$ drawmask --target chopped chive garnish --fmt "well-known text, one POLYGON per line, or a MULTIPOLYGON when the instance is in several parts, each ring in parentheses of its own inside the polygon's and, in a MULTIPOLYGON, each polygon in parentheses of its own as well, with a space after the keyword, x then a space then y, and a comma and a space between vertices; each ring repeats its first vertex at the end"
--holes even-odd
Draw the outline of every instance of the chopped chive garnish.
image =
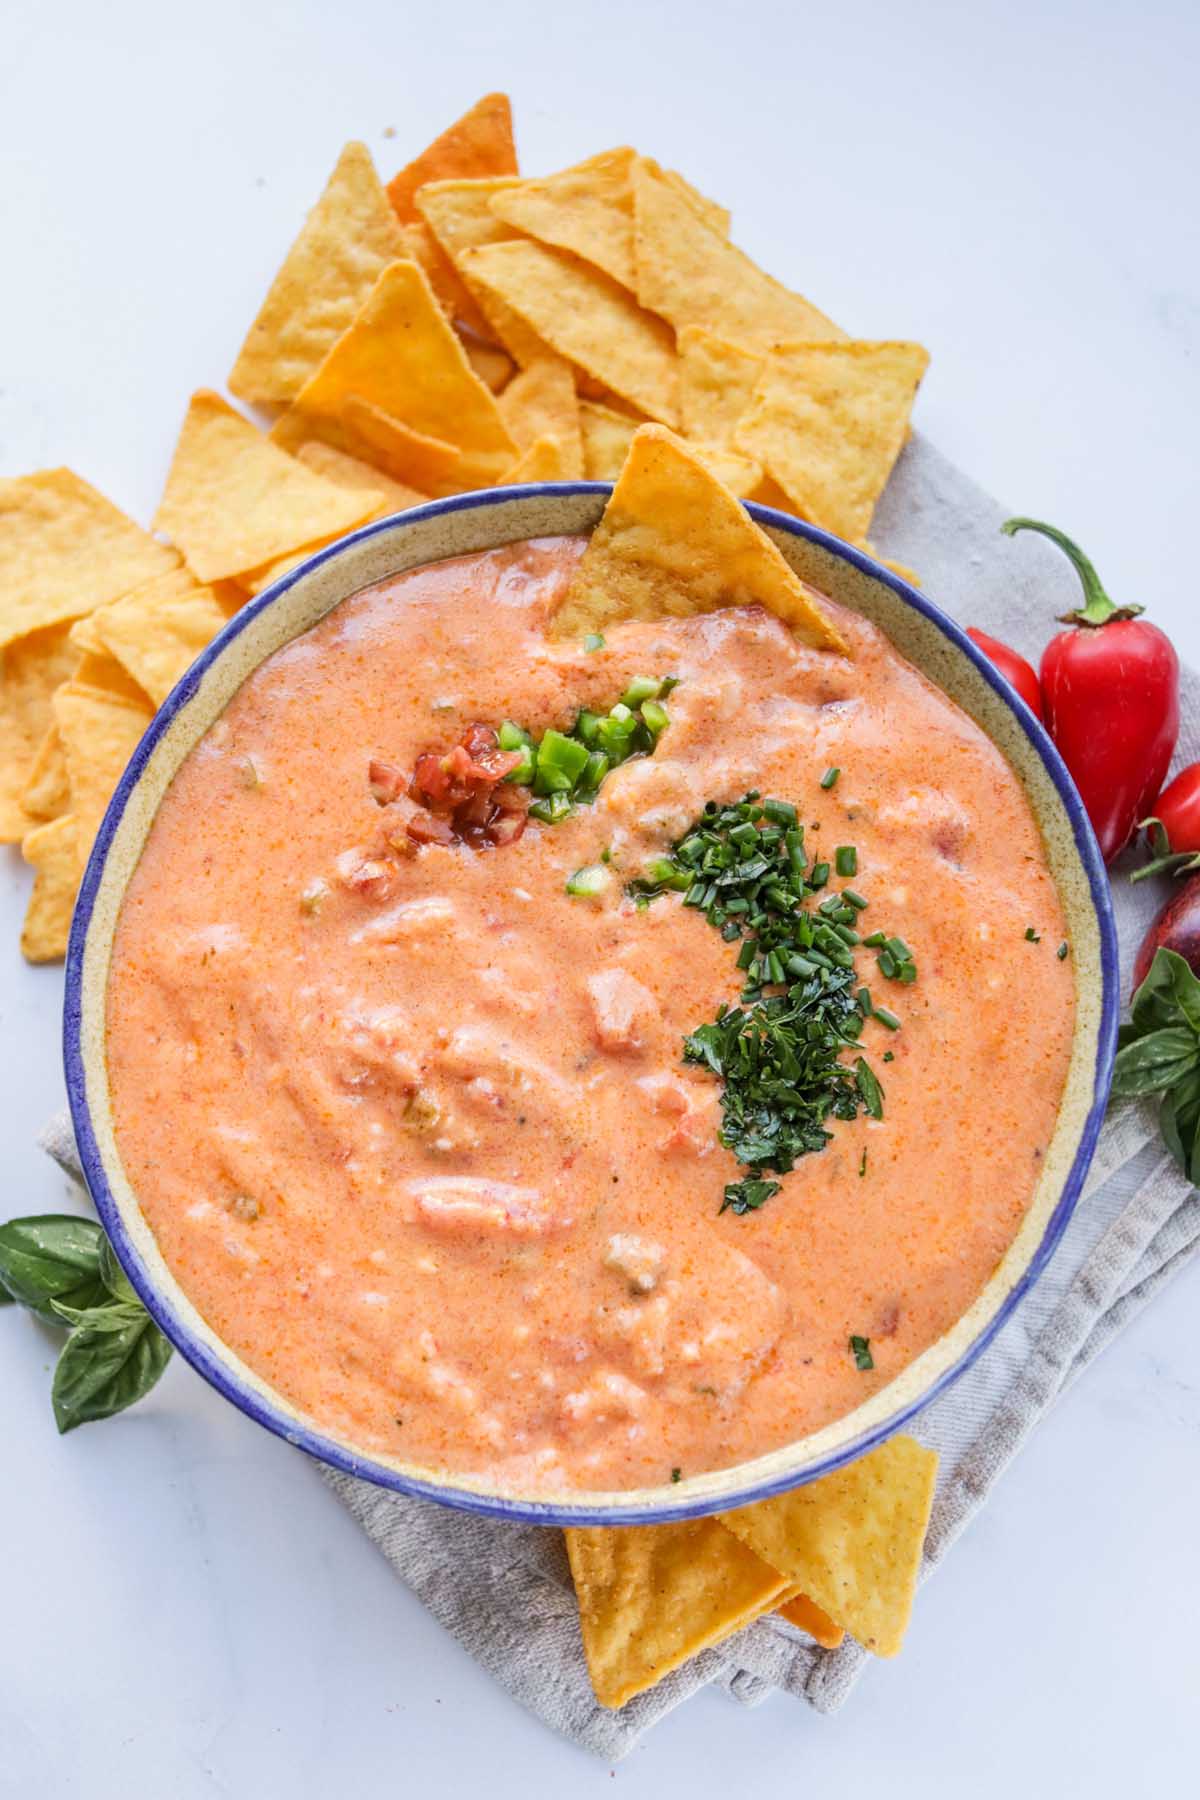
POLYGON ((681 1468, 675 1465, 670 1472, 670 1480, 672 1484, 676 1484, 680 1482, 681 1478, 681 1468))
POLYGON ((1040 935, 1033 926, 1027 926, 1024 933, 1025 940, 1035 944, 1040 943, 1041 939, 1040 935))
POLYGON ((586 653, 591 653, 597 651, 605 647, 606 641, 602 634, 594 633, 588 635, 584 638, 583 647, 586 653))
POLYGON ((870 1347, 869 1339, 865 1336, 851 1335, 849 1339, 849 1348, 854 1357, 856 1367, 859 1371, 866 1372, 872 1371, 875 1367, 870 1347))
POLYGON ((883 1053, 881 1060, 885 1063, 889 1063, 895 1060, 894 1052, 890 1050, 883 1053))
POLYGON ((864 945, 871 948, 879 948, 885 946, 888 940, 886 932, 880 931, 875 931, 863 939, 864 945))
POLYGON ((662 733, 669 722, 667 711, 656 699, 648 699, 640 707, 641 719, 656 740, 662 733))
POLYGON ((813 865, 809 879, 810 885, 817 890, 827 883, 830 872, 830 864, 826 862, 820 862, 813 865))
POLYGON ((861 894, 850 888, 844 888, 842 892, 842 897, 845 902, 856 911, 861 911, 866 909, 868 902, 861 894))
POLYGON ((865 1176, 867 1168, 868 1150, 864 1147, 861 1156, 858 1174, 860 1178, 865 1176))
POLYGON ((787 827, 796 827, 798 816, 796 807, 790 802, 768 798, 763 803, 764 816, 776 824, 787 827))
POLYGON ((1065 940, 1060 944, 1056 953, 1057 959, 1061 961, 1066 960, 1069 954, 1069 943, 1065 940))
POLYGON ((839 876, 846 877, 852 877, 858 873, 857 851, 855 846, 838 846, 835 851, 835 868, 839 876))
POLYGON ((833 788, 840 775, 840 767, 828 767, 820 779, 820 787, 824 790, 829 790, 833 788))
POLYGON ((565 885, 565 890, 568 895, 578 898, 596 899, 600 897, 612 883, 613 879, 610 870, 601 864, 586 865, 575 871, 568 879, 565 885))
MULTIPOLYGON (((898 1016, 885 1007, 875 1007, 872 1015, 889 1030, 894 1031, 901 1029, 901 1021, 898 1016)), ((889 1051, 888 1057, 892 1056, 889 1051)))

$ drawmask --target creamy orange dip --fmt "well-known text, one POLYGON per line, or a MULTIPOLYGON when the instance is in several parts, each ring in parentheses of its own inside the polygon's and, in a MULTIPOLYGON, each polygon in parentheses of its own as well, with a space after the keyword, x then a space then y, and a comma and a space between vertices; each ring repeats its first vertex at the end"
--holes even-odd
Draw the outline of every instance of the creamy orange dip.
POLYGON ((428 567, 357 594, 257 670, 179 772, 156 818, 118 924, 108 998, 108 1062, 119 1152, 163 1255, 203 1317, 255 1372, 326 1430, 406 1462, 531 1490, 633 1487, 723 1467, 781 1446, 854 1408, 955 1324, 994 1272, 1028 1207, 1067 1075, 1074 1000, 1071 961, 1057 958, 1064 922, 1032 813, 1014 773, 980 730, 856 614, 830 607, 853 658, 806 649, 759 609, 611 629, 601 649, 547 643, 543 622, 582 545, 549 539, 428 567), (673 892, 639 909, 623 886, 690 825, 708 800, 735 801, 749 788, 796 802, 811 845, 856 844, 865 922, 904 936, 920 969, 914 986, 886 982, 864 949, 860 976, 903 1020, 898 1032, 868 1020, 861 1042, 887 1093, 883 1120, 831 1121, 828 1148, 802 1158, 767 1205, 742 1217, 720 1209, 724 1186, 746 1173, 719 1142, 720 1086, 714 1075, 680 1060, 683 1037, 739 995, 736 949, 673 892), (451 746, 474 720, 568 730, 581 705, 605 710, 641 674, 678 676, 656 753, 611 772, 594 804, 495 848, 432 844, 380 855, 380 805, 366 774, 374 758, 410 769, 423 751, 451 746), (565 881, 608 849, 616 879, 597 900, 568 898, 565 881), (869 1338, 874 1370, 860 1371, 848 1345, 869 1338))

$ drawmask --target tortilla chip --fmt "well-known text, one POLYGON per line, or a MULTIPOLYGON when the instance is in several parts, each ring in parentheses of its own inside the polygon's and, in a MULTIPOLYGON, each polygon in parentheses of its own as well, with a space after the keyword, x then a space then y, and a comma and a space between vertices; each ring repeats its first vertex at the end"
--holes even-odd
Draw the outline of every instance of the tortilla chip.
POLYGON ((104 655, 106 651, 105 646, 93 626, 91 615, 87 615, 75 621, 69 628, 69 640, 72 647, 80 655, 104 655))
POLYGON ((905 441, 912 404, 930 357, 920 345, 901 342, 855 342, 786 345, 764 365, 753 402, 734 435, 736 447, 760 461, 793 501, 802 516, 852 542, 865 540, 876 504, 905 441))
POLYGON ((228 614, 210 588, 196 583, 185 570, 141 586, 92 615, 92 621, 108 652, 113 656, 157 708, 205 646, 225 625, 228 614))
POLYGON ((845 1632, 805 1594, 797 1594, 777 1605, 776 1610, 785 1620, 806 1632, 823 1648, 836 1650, 844 1640, 845 1632))
POLYGON ((381 479, 371 484, 373 491, 380 491, 382 484, 389 481, 428 497, 459 491, 463 483, 456 478, 464 457, 458 446, 417 432, 356 394, 345 400, 339 415, 316 417, 291 409, 274 423, 270 436, 283 448, 299 456, 302 449, 316 441, 371 468, 381 479))
POLYGON ((522 451, 528 450, 539 438, 549 435, 559 442, 562 474, 557 479, 581 479, 583 475, 583 451, 578 404, 571 365, 560 358, 550 357, 535 361, 514 377, 498 401, 500 413, 511 436, 522 451))
POLYGON ((386 191, 397 216, 404 222, 418 217, 415 201, 416 192, 428 183, 450 179, 516 175, 518 166, 513 138, 510 102, 504 93, 492 93, 483 97, 390 181, 386 191))
POLYGON ((750 498, 760 488, 763 477, 763 471, 760 464, 723 444, 689 440, 689 448, 730 491, 738 499, 750 498))
POLYGON ((504 426, 495 397, 472 370, 462 344, 438 306, 426 278, 415 263, 400 260, 383 272, 363 309, 298 396, 293 410, 297 426, 307 420, 350 421, 361 430, 361 420, 351 421, 350 402, 372 406, 411 431, 461 450, 464 470, 477 485, 488 485, 511 461, 517 449, 504 426))
POLYGON ((758 504, 776 509, 796 517, 803 517, 794 503, 769 474, 764 473, 759 485, 747 498, 758 504))
POLYGON ((748 348, 768 350, 781 339, 841 339, 845 334, 808 302, 765 274, 752 260, 711 227, 690 202, 645 159, 634 170, 637 295, 641 304, 669 321, 678 333, 696 324, 748 348))
POLYGON ((531 240, 492 244, 463 253, 459 266, 476 290, 511 308, 553 349, 647 415, 670 425, 676 422, 678 407, 677 361, 673 335, 660 319, 642 309, 619 283, 583 262, 531 240))
POLYGON ((428 225, 422 218, 398 227, 403 245, 402 254, 422 268, 439 304, 450 319, 468 326, 483 337, 487 337, 489 328, 482 311, 428 225))
POLYGON ((464 261, 468 253, 478 248, 513 240, 519 235, 492 211, 491 202, 497 195, 517 184, 510 178, 436 182, 423 187, 416 199, 420 212, 476 302, 487 324, 486 335, 499 341, 521 366, 551 353, 546 343, 523 319, 498 297, 477 285, 464 261))
POLYGON ((495 394, 499 395, 511 381, 516 367, 514 360, 505 351, 494 345, 480 340, 466 332, 460 332, 464 349, 474 371, 495 394))
POLYGON ((63 467, 0 482, 0 650, 19 637, 83 615, 143 580, 178 566, 179 557, 137 526, 91 486, 63 467))
POLYGON ((28 831, 22 842, 22 856, 37 870, 21 933, 21 950, 26 959, 34 964, 56 960, 65 955, 79 879, 79 865, 74 817, 68 814, 28 831))
POLYGON ((629 448, 640 421, 603 404, 581 400, 579 410, 583 447, 585 479, 611 481, 617 478, 628 454, 629 448))
POLYGON ((384 266, 405 253, 400 229, 365 144, 352 142, 345 145, 327 185, 278 272, 243 345, 227 383, 231 391, 251 405, 283 405, 292 400, 359 309, 384 266))
POLYGON ((660 167, 651 161, 650 167, 663 181, 676 190, 711 228, 721 236, 728 236, 731 224, 731 215, 728 209, 706 196, 677 171, 660 167))
POLYGON ((552 434, 543 434, 525 449, 501 478, 499 485, 513 485, 579 479, 578 473, 570 474, 567 465, 570 459, 568 453, 559 439, 552 434))
MULTIPOLYGON (((194 395, 178 441, 155 524, 178 544, 193 572, 204 582, 236 576, 318 538, 348 531, 371 510, 361 497, 325 481, 287 455, 215 393, 203 389, 194 395)), ((136 583, 126 582, 122 593, 136 583)))
POLYGON ((20 796, 20 805, 26 817, 25 832, 33 821, 43 822, 58 818, 70 809, 70 792, 65 757, 57 726, 52 723, 44 735, 33 760, 26 785, 20 796))
POLYGON ((564 1534, 579 1606, 584 1649, 596 1698, 606 1707, 617 1708, 704 1649, 722 1641, 770 1607, 788 1585, 778 1573, 711 1518, 672 1524, 616 1528, 570 1528, 564 1534))
POLYGON ((325 478, 345 487, 382 495, 379 514, 402 511, 424 503, 430 496, 392 478, 357 458, 317 440, 300 446, 296 453, 299 459, 325 478))
POLYGON ((740 420, 750 404, 763 366, 763 356, 699 327, 690 325, 679 333, 678 342, 681 422, 685 435, 715 443, 730 443, 740 420))
POLYGON ((583 636, 621 620, 685 616, 731 606, 760 604, 780 617, 804 644, 846 652, 841 638, 777 549, 690 446, 660 426, 645 425, 635 432, 627 461, 551 625, 556 636, 583 636))
POLYGON ((53 706, 67 765, 76 830, 76 848, 80 872, 86 862, 108 803, 126 766, 153 715, 149 704, 136 704, 124 698, 88 685, 70 681, 55 692, 53 706))
POLYGON ((19 639, 0 654, 0 843, 18 842, 30 828, 24 798, 27 785, 33 778, 44 742, 52 726, 52 695, 57 686, 69 677, 77 659, 66 625, 56 625, 19 639))
POLYGON ((938 1456, 906 1435, 893 1437, 857 1461, 785 1495, 719 1515, 723 1523, 762 1558, 800 1586, 811 1601, 877 1656, 892 1656, 899 1651, 909 1619, 933 1497, 938 1456))
POLYGON ((632 168, 638 158, 635 149, 624 147, 603 152, 547 178, 521 181, 498 192, 490 202, 492 211, 505 223, 553 247, 573 253, 606 273, 629 290, 635 289, 632 168))
POLYGON ((106 648, 99 654, 86 654, 80 658, 71 678, 70 686, 81 689, 85 688, 107 697, 121 700, 132 706, 140 708, 145 706, 149 697, 112 654, 106 648))

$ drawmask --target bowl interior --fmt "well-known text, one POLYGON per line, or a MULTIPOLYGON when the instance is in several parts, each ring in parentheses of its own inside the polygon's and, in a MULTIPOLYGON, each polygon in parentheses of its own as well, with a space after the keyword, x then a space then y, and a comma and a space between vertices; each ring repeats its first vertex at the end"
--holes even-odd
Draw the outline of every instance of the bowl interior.
POLYGON ((113 1132, 104 1046, 106 989, 114 930, 125 890, 159 805, 178 767, 254 668, 355 590, 421 564, 537 536, 588 532, 600 516, 609 488, 596 484, 564 484, 458 496, 365 528, 313 558, 244 608, 192 667, 157 715, 114 796, 84 877, 68 957, 64 1047, 68 1093, 83 1164, 99 1213, 130 1278, 160 1325, 188 1360, 244 1412, 344 1472, 452 1505, 542 1523, 626 1523, 694 1516, 782 1491, 856 1456, 912 1416, 973 1360, 1047 1261, 1073 1210, 1102 1120, 1115 1041, 1118 969, 1107 877, 1078 796, 1046 735, 962 632, 924 597, 856 551, 786 515, 751 507, 797 573, 880 626, 900 651, 974 718, 1005 755, 1029 795, 1063 904, 1072 946, 1078 1012, 1063 1104, 1036 1190, 1020 1231, 986 1287, 954 1328, 851 1414, 769 1455, 665 1488, 541 1498, 358 1451, 294 1409, 219 1340, 184 1294, 158 1250, 121 1163, 113 1132))

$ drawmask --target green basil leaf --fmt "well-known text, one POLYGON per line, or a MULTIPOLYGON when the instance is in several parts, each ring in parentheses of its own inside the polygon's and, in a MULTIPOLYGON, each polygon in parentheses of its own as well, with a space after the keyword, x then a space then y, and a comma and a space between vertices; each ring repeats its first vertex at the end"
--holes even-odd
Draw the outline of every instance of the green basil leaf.
POLYGON ((84 1313, 67 1340, 56 1366, 51 1394, 58 1431, 65 1433, 85 1423, 104 1419, 122 1411, 144 1396, 159 1379, 171 1357, 172 1345, 158 1330, 143 1307, 116 1303, 84 1313))
POLYGON ((878 1120, 883 1118, 884 1093, 882 1087, 874 1073, 864 1058, 858 1057, 855 1063, 856 1083, 864 1106, 869 1115, 878 1120))
POLYGON ((142 1304, 117 1258, 109 1240, 106 1236, 101 1244, 100 1259, 100 1277, 107 1291, 117 1301, 138 1306, 142 1304))
POLYGON ((100 1250, 105 1238, 97 1222, 69 1215, 44 1215, 17 1219, 0 1226, 0 1284, 12 1298, 50 1324, 61 1325, 50 1304, 56 1299, 81 1308, 101 1304, 109 1297, 100 1275, 100 1250))
POLYGON ((1161 946, 1156 952, 1149 972, 1133 997, 1131 1008, 1132 1022, 1139 1036, 1168 1027, 1184 1026, 1200 1037, 1200 983, 1183 957, 1161 946))
POLYGON ((1150 1032, 1119 1051, 1114 1064, 1112 1094, 1118 1098, 1136 1097, 1165 1090, 1200 1066, 1200 1043, 1189 1029, 1178 1025, 1150 1032))

